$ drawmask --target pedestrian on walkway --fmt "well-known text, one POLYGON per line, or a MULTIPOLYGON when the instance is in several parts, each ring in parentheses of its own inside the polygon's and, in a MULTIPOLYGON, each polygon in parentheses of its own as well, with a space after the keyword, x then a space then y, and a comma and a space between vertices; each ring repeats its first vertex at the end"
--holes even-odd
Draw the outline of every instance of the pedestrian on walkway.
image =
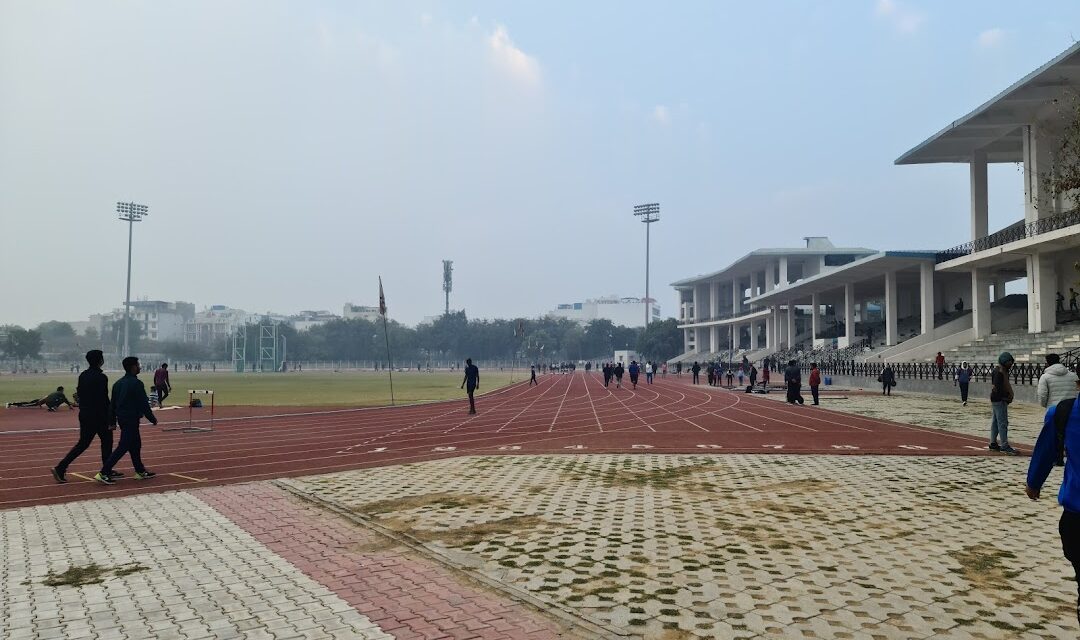
POLYGON ((148 479, 157 475, 146 469, 141 458, 141 439, 139 423, 142 417, 146 417, 152 424, 157 425, 158 421, 152 412, 143 382, 137 378, 142 369, 137 357, 130 356, 121 361, 126 374, 112 386, 112 410, 115 421, 121 429, 120 442, 99 472, 95 476, 95 480, 104 484, 115 484, 113 468, 125 454, 130 453, 136 479, 148 479))
MULTIPOLYGON (((113 433, 114 426, 110 425, 110 411, 108 379, 102 370, 104 359, 102 350, 90 350, 85 356, 89 367, 79 375, 76 393, 79 400, 79 416, 80 434, 78 442, 58 464, 51 471, 53 477, 59 483, 66 483, 66 472, 71 463, 89 447, 94 437, 98 437, 101 449, 102 467, 106 464, 112 453, 113 433)), ((112 476, 123 475, 114 471, 112 476)))
POLYGON ((810 363, 811 368, 808 381, 813 400, 813 405, 819 405, 819 387, 821 383, 821 375, 816 363, 810 363))
POLYGON ((751 365, 749 376, 749 382, 751 388, 756 386, 758 374, 758 371, 754 365, 751 365))
POLYGON ((960 390, 962 402, 962 406, 967 406, 970 382, 974 374, 973 370, 967 361, 964 361, 959 369, 958 368, 954 377, 954 384, 958 385, 960 390))
POLYGON ((692 378, 692 384, 699 384, 699 376, 701 369, 700 365, 696 360, 691 369, 693 377, 692 378))
POLYGON ((939 380, 943 379, 943 374, 945 361, 945 357, 943 356, 942 352, 938 351, 935 358, 935 362, 938 374, 938 378, 939 380))
POLYGON ((883 395, 891 396, 891 388, 896 385, 895 373, 890 363, 886 363, 878 379, 878 381, 882 383, 883 387, 883 395))
MULTIPOLYGON (((1059 523, 1059 533, 1065 558, 1072 564, 1078 587, 1077 616, 1080 622, 1080 475, 1080 458, 1074 453, 1080 451, 1080 404, 1073 399, 1064 399, 1056 405, 1051 405, 1045 415, 1043 427, 1037 440, 1028 469, 1025 493, 1032 500, 1038 500, 1043 486, 1057 459, 1065 455, 1064 475, 1058 494, 1058 502, 1064 508, 1059 523)), ((1074 396, 1078 391, 1074 388, 1074 396)))
POLYGON ((474 397, 474 393, 479 387, 479 373, 478 368, 472 362, 471 358, 467 358, 465 362, 464 377, 461 387, 466 389, 470 407, 469 414, 476 414, 474 397))
POLYGON ((1014 394, 1009 377, 1009 372, 1015 361, 1012 355, 1008 352, 1002 352, 998 359, 998 363, 993 372, 991 378, 992 387, 990 397, 992 413, 989 450, 1000 451, 1008 455, 1018 455, 1017 451, 1008 444, 1008 405, 1014 400, 1014 394))
POLYGON ((1053 353, 1045 356, 1047 367, 1039 379, 1037 389, 1037 395, 1040 406, 1045 407, 1053 407, 1066 398, 1075 398, 1077 394, 1076 384, 1078 376, 1060 363, 1060 355, 1053 353))

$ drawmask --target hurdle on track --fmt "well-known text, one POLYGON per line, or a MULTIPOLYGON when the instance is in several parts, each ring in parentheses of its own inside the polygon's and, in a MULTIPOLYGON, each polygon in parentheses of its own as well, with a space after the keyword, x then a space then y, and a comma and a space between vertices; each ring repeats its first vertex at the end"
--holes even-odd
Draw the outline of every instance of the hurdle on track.
POLYGON ((215 394, 213 390, 207 389, 195 389, 188 390, 189 398, 188 404, 189 412, 187 425, 164 428, 165 431, 180 430, 187 432, 212 432, 214 425, 214 417, 215 409, 214 398, 215 394), (193 404, 196 395, 204 395, 209 396, 210 402, 210 416, 208 424, 203 424, 199 426, 195 426, 193 419, 193 404))

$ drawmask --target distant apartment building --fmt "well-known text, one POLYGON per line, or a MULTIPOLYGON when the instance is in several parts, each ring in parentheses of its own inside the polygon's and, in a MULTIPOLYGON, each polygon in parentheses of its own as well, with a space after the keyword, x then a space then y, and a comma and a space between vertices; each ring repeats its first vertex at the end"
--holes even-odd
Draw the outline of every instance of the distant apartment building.
MULTIPOLYGON (((133 329, 138 326, 140 339, 155 342, 180 341, 185 340, 186 325, 195 318, 195 304, 180 301, 170 302, 155 300, 136 300, 131 302, 131 319, 138 324, 132 324, 133 329)), ((116 322, 124 319, 125 309, 121 306, 108 313, 91 315, 86 326, 95 328, 102 335, 109 325, 118 326, 116 322)))
POLYGON ((581 302, 559 304, 555 310, 548 312, 547 316, 565 318, 584 324, 596 319, 606 319, 617 325, 632 327, 644 327, 647 307, 650 314, 650 321, 657 321, 661 319, 661 309, 655 302, 640 298, 610 295, 581 302))
POLYGON ((243 310, 231 308, 225 305, 213 305, 208 308, 196 313, 191 321, 186 325, 185 334, 185 341, 205 345, 220 344, 230 339, 237 327, 243 326, 247 322, 249 314, 243 310))
POLYGON ((319 326, 333 320, 338 320, 342 317, 325 310, 315 311, 309 310, 305 310, 288 318, 287 322, 293 326, 299 332, 304 332, 314 327, 319 326))
POLYGON ((354 319, 362 319, 374 322, 379 319, 379 310, 377 306, 371 306, 357 305, 350 303, 345 303, 343 311, 343 318, 347 320, 354 319))

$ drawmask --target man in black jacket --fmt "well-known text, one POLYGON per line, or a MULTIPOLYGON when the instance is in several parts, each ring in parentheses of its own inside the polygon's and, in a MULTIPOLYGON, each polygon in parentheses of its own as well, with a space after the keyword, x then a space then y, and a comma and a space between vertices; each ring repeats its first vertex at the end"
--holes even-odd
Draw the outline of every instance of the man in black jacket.
POLYGON ((144 467, 141 457, 141 440, 139 424, 142 417, 147 418, 152 424, 157 425, 158 421, 151 410, 144 384, 136 377, 142 370, 137 357, 128 356, 122 362, 126 374, 112 387, 112 417, 121 428, 121 436, 117 447, 103 465, 102 470, 95 475, 94 479, 103 484, 114 484, 113 468, 120 458, 129 453, 135 470, 135 479, 148 479, 157 475, 144 467))
POLYGON ((787 402, 793 404, 797 403, 801 405, 805 402, 801 394, 801 372, 795 360, 790 360, 787 367, 784 372, 784 377, 787 388, 787 402))
MULTIPOLYGON (((79 413, 80 435, 78 442, 51 472, 57 483, 66 483, 65 474, 70 464, 90 446, 94 437, 98 437, 100 444, 103 464, 108 460, 112 452, 113 435, 112 431, 114 427, 110 425, 110 407, 107 376, 101 371, 104 360, 102 350, 90 350, 85 356, 90 367, 80 374, 76 393, 79 403, 79 413)), ((118 472, 113 472, 113 476, 123 475, 118 472)))
POLYGON ((467 358, 464 373, 464 379, 461 388, 466 388, 470 407, 469 414, 476 414, 474 395, 475 390, 479 388, 479 374, 478 367, 473 364, 471 358, 467 358))

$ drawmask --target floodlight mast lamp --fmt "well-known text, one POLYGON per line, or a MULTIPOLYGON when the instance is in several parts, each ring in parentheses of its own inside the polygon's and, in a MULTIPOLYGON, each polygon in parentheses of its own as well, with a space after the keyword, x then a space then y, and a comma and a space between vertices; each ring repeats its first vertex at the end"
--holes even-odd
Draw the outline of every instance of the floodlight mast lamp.
POLYGON ((651 311, 650 306, 651 300, 649 292, 649 268, 650 240, 649 229, 651 224, 659 220, 659 212, 660 208, 659 203, 649 203, 634 206, 634 215, 640 217, 641 221, 646 224, 646 258, 645 281, 645 327, 647 328, 651 318, 651 311))
POLYGON ((124 324, 124 333, 122 357, 130 356, 129 347, 130 296, 133 229, 133 223, 138 222, 148 214, 148 207, 134 202, 117 202, 116 208, 120 220, 129 222, 129 238, 126 293, 124 324))

